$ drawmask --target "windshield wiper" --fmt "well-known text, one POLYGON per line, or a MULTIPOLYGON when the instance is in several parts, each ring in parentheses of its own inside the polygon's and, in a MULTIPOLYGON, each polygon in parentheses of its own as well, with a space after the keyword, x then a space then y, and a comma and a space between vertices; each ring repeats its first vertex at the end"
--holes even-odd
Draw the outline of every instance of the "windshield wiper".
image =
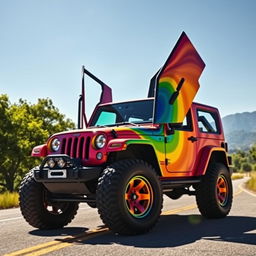
MULTIPOLYGON (((91 127, 98 127, 96 128, 105 127, 103 128, 108 127, 116 126, 125 125, 129 125, 138 126, 136 127, 140 126, 140 123, 136 123, 125 121, 126 122, 121 122, 105 125, 96 125, 91 127)), ((145 123, 150 123, 146 121, 143 122, 141 122, 142 124, 145 123)))
POLYGON ((91 127, 101 128, 104 127, 104 128, 109 126, 105 125, 96 125, 91 127))
POLYGON ((125 125, 129 124, 134 126, 138 126, 140 125, 132 122, 126 122, 128 121, 124 122, 121 122, 114 124, 118 126, 121 125, 125 125))

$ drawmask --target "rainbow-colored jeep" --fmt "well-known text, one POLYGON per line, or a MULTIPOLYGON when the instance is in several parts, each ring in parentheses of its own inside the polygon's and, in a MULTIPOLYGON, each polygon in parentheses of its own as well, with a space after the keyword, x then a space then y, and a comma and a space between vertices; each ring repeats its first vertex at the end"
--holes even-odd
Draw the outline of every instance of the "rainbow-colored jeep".
POLYGON ((225 141, 220 117, 218 109, 208 106, 192 102, 199 88, 198 80, 205 66, 201 58, 184 32, 183 32, 163 67, 151 79, 148 97, 145 99, 113 103, 111 89, 104 83, 83 67, 82 94, 79 100, 78 129, 52 135, 45 144, 35 147, 32 152, 33 157, 44 157, 40 166, 36 167, 27 174, 20 186, 20 205, 22 214, 28 223, 37 228, 42 229, 60 228, 68 224, 74 217, 78 209, 79 202, 85 202, 92 207, 97 207, 102 221, 113 231, 120 234, 137 234, 146 232, 154 226, 160 216, 164 194, 173 199, 177 199, 184 194, 195 195, 198 207, 202 215, 208 218, 217 218, 224 217, 229 213, 232 203, 231 160, 227 155, 227 145, 225 141), (102 88, 101 98, 88 122, 85 113, 84 76, 85 74, 100 84, 102 88))

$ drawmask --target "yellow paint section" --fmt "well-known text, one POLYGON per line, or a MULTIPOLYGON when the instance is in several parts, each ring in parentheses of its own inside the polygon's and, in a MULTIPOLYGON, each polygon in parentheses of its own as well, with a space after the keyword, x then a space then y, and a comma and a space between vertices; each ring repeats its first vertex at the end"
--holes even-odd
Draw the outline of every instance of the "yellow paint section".
POLYGON ((195 144, 188 140, 188 139, 192 134, 193 136, 193 131, 178 131, 176 130, 174 134, 168 136, 168 141, 170 141, 170 142, 166 144, 166 157, 169 161, 167 162, 169 163, 167 167, 168 172, 167 177, 174 176, 169 173, 179 172, 187 173, 191 171, 192 171, 195 163, 196 155, 196 144, 195 144), (175 136, 177 136, 176 140, 178 141, 177 146, 176 144, 174 148, 173 146, 174 142, 173 144, 171 141, 175 136))
MULTIPOLYGON (((189 98, 186 96, 188 95, 184 95, 184 93, 181 93, 179 96, 180 101, 177 101, 177 110, 178 108, 177 115, 177 120, 181 120, 182 119, 186 116, 184 104, 186 101, 185 99, 189 98)), ((171 85, 172 85, 174 91, 176 91, 176 89, 180 80, 179 78, 175 79, 175 77, 161 77, 159 81, 159 83, 163 83, 166 82, 171 85)))

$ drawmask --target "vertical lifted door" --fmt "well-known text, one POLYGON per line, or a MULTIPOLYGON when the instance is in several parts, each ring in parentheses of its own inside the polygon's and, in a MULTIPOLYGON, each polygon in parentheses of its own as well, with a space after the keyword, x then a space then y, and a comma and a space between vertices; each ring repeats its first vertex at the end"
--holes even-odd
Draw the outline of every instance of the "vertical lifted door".
POLYGON ((187 35, 183 32, 163 67, 160 70, 151 80, 150 93, 155 90, 155 99, 153 119, 154 117, 154 123, 170 123, 175 124, 182 123, 199 88, 199 84, 198 80, 205 66, 205 64, 192 44, 187 35))

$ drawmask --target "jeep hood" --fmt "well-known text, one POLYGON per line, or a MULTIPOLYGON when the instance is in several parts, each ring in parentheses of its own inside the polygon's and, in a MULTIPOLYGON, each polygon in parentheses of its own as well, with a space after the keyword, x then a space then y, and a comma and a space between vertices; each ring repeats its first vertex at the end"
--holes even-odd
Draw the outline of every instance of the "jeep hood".
POLYGON ((127 125, 115 127, 89 127, 86 129, 81 130, 81 129, 72 130, 63 132, 57 133, 51 136, 52 137, 59 136, 63 136, 73 134, 78 136, 79 134, 94 133, 110 133, 114 130, 117 134, 128 135, 130 135, 132 131, 139 132, 137 133, 142 133, 147 132, 147 134, 151 135, 155 135, 162 132, 163 127, 159 125, 148 124, 146 125, 144 124, 140 126, 128 125, 127 125))

